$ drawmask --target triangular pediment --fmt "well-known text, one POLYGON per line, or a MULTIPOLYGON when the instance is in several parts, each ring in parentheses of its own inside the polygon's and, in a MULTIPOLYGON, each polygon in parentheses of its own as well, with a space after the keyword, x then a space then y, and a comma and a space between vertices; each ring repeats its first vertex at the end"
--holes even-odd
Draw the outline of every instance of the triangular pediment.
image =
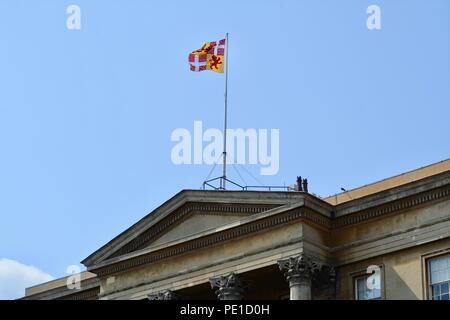
POLYGON ((199 190, 184 190, 169 200, 139 221, 82 261, 85 266, 90 267, 131 253, 146 248, 159 246, 181 240, 206 231, 230 224, 248 216, 261 213, 299 199, 303 195, 292 192, 214 191, 199 190))
POLYGON ((195 213, 190 216, 168 230, 159 237, 149 244, 149 246, 156 246, 168 243, 202 233, 208 230, 214 229, 228 224, 236 221, 242 218, 242 215, 235 215, 231 214, 227 215, 222 215, 203 213, 195 213))

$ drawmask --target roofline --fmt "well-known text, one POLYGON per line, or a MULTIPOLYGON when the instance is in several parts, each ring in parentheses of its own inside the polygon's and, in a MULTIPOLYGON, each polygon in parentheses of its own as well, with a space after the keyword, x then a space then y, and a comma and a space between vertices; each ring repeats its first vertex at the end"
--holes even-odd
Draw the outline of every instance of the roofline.
MULTIPOLYGON (((334 199, 336 197, 351 193, 351 192, 359 190, 384 182, 416 172, 421 171, 427 168, 430 168, 434 166, 437 166, 446 162, 450 162, 450 158, 449 158, 433 163, 416 168, 402 173, 368 183, 361 186, 355 187, 342 192, 337 193, 322 197, 323 200, 329 203, 329 201, 334 199)), ((435 174, 422 177, 403 183, 399 184, 399 185, 374 192, 368 194, 363 196, 364 197, 390 189, 406 184, 424 179, 428 177, 438 175, 448 170, 444 170, 435 174)), ((342 202, 338 202, 337 205, 341 204, 345 202, 351 201, 357 199, 351 199, 342 202)))
MULTIPOLYGON (((154 220, 158 221, 158 217, 165 213, 172 212, 186 203, 199 201, 209 203, 217 203, 280 204, 285 204, 294 199, 298 200, 303 192, 287 191, 247 191, 225 190, 210 190, 184 189, 176 194, 126 229, 80 262, 87 267, 104 258, 106 254, 113 252, 118 249, 113 244, 120 243, 127 243, 133 240, 148 228, 154 220)), ((371 183, 337 194, 324 198, 320 198, 309 193, 309 195, 322 202, 328 205, 335 206, 332 200, 336 197, 351 193, 351 192, 365 188, 409 174, 447 162, 450 162, 450 158, 441 161, 371 183)), ((345 203, 353 203, 353 201, 407 184, 425 179, 435 175, 424 176, 405 182, 401 182, 397 185, 382 189, 345 201, 337 201, 337 205, 345 203)), ((447 172, 449 170, 443 170, 439 173, 447 172)))
MULTIPOLYGON (((310 220, 314 223, 323 224, 329 230, 344 227, 349 224, 354 224, 403 210, 406 207, 397 205, 401 201, 409 201, 408 206, 418 206, 422 205, 423 201, 410 201, 411 197, 416 195, 425 194, 424 199, 431 202, 438 201, 444 197, 448 197, 448 192, 440 192, 450 184, 450 172, 447 171, 437 175, 414 181, 405 185, 397 186, 357 200, 352 200, 353 205, 335 206, 324 202, 309 194, 303 194, 302 198, 297 202, 284 205, 246 217, 238 221, 231 222, 219 227, 211 228, 182 238, 152 246, 147 247, 109 259, 101 261, 88 267, 88 271, 96 273, 101 270, 100 277, 109 274, 101 271, 112 266, 119 266, 129 260, 137 259, 163 251, 168 250, 168 252, 175 247, 193 241, 198 241, 214 234, 225 233, 233 229, 245 227, 247 225, 263 220, 274 217, 282 213, 288 213, 295 209, 305 208, 311 210, 326 219, 321 222, 314 220, 310 220), (376 210, 387 203, 391 204, 389 210, 376 210), (440 193, 440 197, 428 196, 429 192, 440 193), (353 213, 360 213, 366 216, 361 220, 361 215, 355 217, 353 213), (374 210, 370 215, 363 214, 369 210, 374 210), (341 219, 345 217, 346 221, 341 219), (433 181, 438 177, 437 181, 433 181)), ((133 262, 132 266, 137 266, 133 262)))
MULTIPOLYGON (((147 229, 142 230, 143 226, 148 226, 148 222, 158 218, 159 215, 165 212, 172 211, 178 208, 182 205, 188 202, 201 201, 215 203, 246 203, 241 200, 248 200, 248 204, 280 204, 289 203, 290 199, 298 197, 305 192, 285 191, 254 191, 226 190, 211 190, 183 189, 132 225, 81 261, 81 263, 87 267, 95 260, 103 257, 113 244, 117 242, 123 242, 127 237, 131 230, 135 229, 130 240, 130 241, 147 229), (265 195, 261 198, 254 195, 265 195), (214 197, 210 196, 213 193, 214 197), (287 202, 281 200, 288 200, 287 202), (204 195, 205 199, 201 196, 204 195)), ((319 198, 309 194, 327 205, 328 203, 319 198)))
MULTIPOLYGON (((87 282, 98 281, 96 274, 90 272, 86 270, 79 273, 61 277, 45 282, 32 286, 25 288, 25 296, 20 299, 26 299, 49 294, 54 292, 63 290, 64 292, 67 288, 67 281, 70 277, 79 276, 82 284, 86 284, 87 282), (94 278, 96 280, 90 280, 94 278)), ((69 295, 75 292, 69 290, 69 295)), ((76 291, 82 291, 86 289, 84 288, 76 291)))

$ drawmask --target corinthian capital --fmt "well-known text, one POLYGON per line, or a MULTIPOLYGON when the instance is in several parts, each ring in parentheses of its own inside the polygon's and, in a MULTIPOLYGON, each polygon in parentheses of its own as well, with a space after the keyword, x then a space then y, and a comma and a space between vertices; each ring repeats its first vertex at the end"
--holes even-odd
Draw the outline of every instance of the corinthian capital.
POLYGON ((173 291, 169 290, 165 290, 167 291, 159 292, 158 292, 154 294, 149 294, 148 297, 149 300, 177 300, 178 298, 176 294, 173 291))
POLYGON ((243 284, 239 276, 234 273, 230 273, 229 275, 216 277, 210 279, 210 283, 212 288, 218 288, 215 292, 219 300, 237 300, 241 299, 243 290, 243 284))
POLYGON ((313 272, 317 267, 315 263, 308 257, 302 252, 299 256, 293 257, 286 259, 278 261, 278 265, 280 269, 280 271, 284 271, 286 276, 287 280, 294 278, 300 278, 306 280, 310 280, 313 272))

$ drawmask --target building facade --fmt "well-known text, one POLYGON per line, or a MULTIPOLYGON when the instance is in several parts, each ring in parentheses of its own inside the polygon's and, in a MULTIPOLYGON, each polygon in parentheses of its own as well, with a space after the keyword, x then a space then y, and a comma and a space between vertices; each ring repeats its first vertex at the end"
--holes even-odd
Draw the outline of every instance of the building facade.
POLYGON ((316 299, 449 299, 450 269, 450 159, 326 198, 321 198, 307 192, 233 191, 183 190, 82 261, 88 270, 79 275, 80 286, 66 286, 73 278, 63 278, 26 289, 25 299, 220 299, 224 300, 283 299, 303 300, 316 299))

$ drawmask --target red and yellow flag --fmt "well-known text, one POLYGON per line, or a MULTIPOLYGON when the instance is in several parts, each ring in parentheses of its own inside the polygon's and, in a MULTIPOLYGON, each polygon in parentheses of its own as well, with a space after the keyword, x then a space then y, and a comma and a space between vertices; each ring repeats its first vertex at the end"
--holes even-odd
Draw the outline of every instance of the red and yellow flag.
POLYGON ((188 59, 191 71, 198 72, 202 71, 209 70, 220 73, 224 73, 224 65, 225 43, 225 39, 213 42, 205 42, 201 48, 190 53, 188 59))

